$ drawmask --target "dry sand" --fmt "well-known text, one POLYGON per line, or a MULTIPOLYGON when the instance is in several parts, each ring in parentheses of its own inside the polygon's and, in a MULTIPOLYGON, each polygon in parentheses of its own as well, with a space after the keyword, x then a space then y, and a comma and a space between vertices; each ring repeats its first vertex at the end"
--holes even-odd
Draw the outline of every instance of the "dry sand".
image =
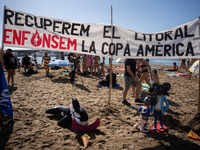
MULTIPOLYGON (((191 129, 200 135, 200 115, 197 115, 198 101, 198 79, 193 76, 191 80, 186 77, 179 77, 167 76, 163 70, 157 72, 161 83, 170 82, 172 87, 169 92, 170 96, 166 96, 170 105, 169 109, 167 111, 163 116, 163 123, 168 127, 168 131, 157 135, 150 133, 142 133, 138 131, 133 133, 131 131, 132 126, 138 121, 139 117, 133 117, 133 113, 138 109, 141 104, 139 103, 135 103, 130 89, 126 99, 131 103, 130 107, 126 106, 121 103, 122 99, 122 94, 124 86, 124 79, 120 77, 117 77, 117 81, 123 87, 119 88, 113 88, 112 91, 110 107, 110 113, 108 110, 109 88, 99 88, 95 87, 100 79, 91 75, 75 78, 76 82, 76 86, 72 87, 68 77, 61 74, 62 69, 57 70, 50 70, 51 77, 45 77, 45 70, 38 70, 39 74, 34 74, 30 76, 23 76, 23 71, 19 72, 16 72, 15 79, 17 85, 9 88, 12 103, 14 120, 13 126, 5 128, 1 131, 0 142, 0 149, 18 149, 22 150, 39 149, 85 149, 80 138, 82 134, 74 132, 70 123, 63 127, 58 126, 57 123, 60 118, 45 113, 46 110, 52 107, 62 105, 70 106, 72 97, 78 98, 79 102, 85 109, 88 113, 89 119, 89 124, 93 123, 98 118, 100 118, 100 126, 94 131, 86 133, 91 137, 88 149, 143 149, 200 149, 200 141, 188 138, 187 134, 191 129)), ((153 124, 153 116, 151 116, 146 129, 150 129, 153 124)), ((153 67, 166 68, 170 66, 160 66, 152 65, 153 67)), ((113 68, 117 66, 124 67, 124 65, 114 65, 113 68)), ((124 73, 124 71, 115 71, 113 72, 124 73)), ((186 72, 185 70, 181 70, 182 72, 186 72)), ((6 78, 8 74, 5 72, 6 78)))

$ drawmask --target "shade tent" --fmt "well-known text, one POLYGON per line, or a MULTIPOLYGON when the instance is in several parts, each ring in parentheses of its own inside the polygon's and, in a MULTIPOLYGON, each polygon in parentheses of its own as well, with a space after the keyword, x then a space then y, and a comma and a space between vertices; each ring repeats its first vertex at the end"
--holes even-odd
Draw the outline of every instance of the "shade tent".
POLYGON ((30 55, 27 56, 30 57, 31 61, 33 61, 37 59, 30 55))
MULTIPOLYGON (((157 59, 179 59, 188 58, 192 59, 195 58, 200 59, 199 47, 200 39, 200 18, 171 29, 149 34, 126 29, 117 25, 113 25, 111 17, 111 24, 96 24, 71 21, 65 21, 53 18, 34 15, 19 11, 16 11, 5 6, 4 9, 3 35, 1 57, 1 62, 3 62, 3 50, 4 46, 11 47, 17 47, 47 51, 64 52, 76 53, 90 55, 95 55, 112 58, 133 58, 138 59, 142 58, 157 59), (43 28, 40 27, 45 19, 49 21, 48 25, 43 28), (65 24, 69 25, 68 33, 67 34, 65 24), (18 21, 18 25, 14 23, 18 21), (20 14, 20 20, 19 18, 18 14, 20 14), (73 25, 78 24, 77 27, 73 25), (40 20, 40 22, 35 22, 40 20), (63 31, 65 32, 58 32, 63 31)), ((200 98, 198 98, 198 112, 200 112, 200 98)), ((112 68, 112 61, 109 62, 112 68)), ((111 15, 112 17, 112 6, 111 8, 111 15)))
POLYGON ((50 66, 69 66, 69 63, 67 61, 61 60, 56 60, 51 62, 47 65, 50 66))

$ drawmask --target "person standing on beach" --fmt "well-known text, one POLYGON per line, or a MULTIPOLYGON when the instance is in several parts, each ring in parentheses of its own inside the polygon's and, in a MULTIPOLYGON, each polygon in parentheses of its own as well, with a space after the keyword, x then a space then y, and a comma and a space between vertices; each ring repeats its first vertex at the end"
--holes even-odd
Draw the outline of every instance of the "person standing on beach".
POLYGON ((181 59, 181 64, 179 68, 180 69, 186 69, 187 72, 186 59, 181 59))
POLYGON ((87 55, 88 67, 89 65, 90 73, 94 72, 93 71, 93 56, 91 55, 87 55))
POLYGON ((150 82, 153 87, 153 83, 155 83, 159 84, 159 77, 157 73, 157 70, 155 69, 153 70, 152 71, 152 76, 150 78, 150 82))
POLYGON ((96 77, 96 70, 98 70, 98 77, 99 75, 99 69, 100 61, 100 57, 99 56, 95 56, 93 57, 94 65, 94 74, 96 77))
POLYGON ((145 80, 147 84, 151 87, 153 86, 151 85, 149 80, 148 77, 149 71, 152 77, 152 75, 151 68, 149 64, 143 59, 139 59, 137 60, 140 64, 141 63, 140 67, 142 71, 141 77, 140 77, 139 81, 142 85, 142 81, 145 80))
POLYGON ((61 57, 60 55, 61 60, 65 60, 64 55, 63 51, 62 53, 61 51, 61 57))
POLYGON ((35 65, 37 68, 37 61, 36 54, 34 54, 34 59, 35 65))
POLYGON ((45 52, 45 56, 43 56, 42 61, 41 65, 42 63, 43 65, 43 59, 44 61, 44 68, 46 71, 46 77, 49 73, 49 67, 47 66, 50 60, 51 60, 50 55, 49 57, 47 52, 45 52))
POLYGON ((137 78, 135 74, 136 72, 136 60, 134 59, 125 59, 124 64, 125 62, 125 74, 124 72, 125 87, 123 93, 123 99, 122 103, 126 105, 131 105, 126 99, 127 93, 130 88, 131 85, 135 87, 136 87, 136 97, 135 102, 142 102, 142 101, 139 97, 140 90, 141 86, 140 82, 137 82, 137 78))
POLYGON ((74 53, 69 53, 68 55, 68 59, 70 63, 71 77, 70 81, 73 85, 75 83, 74 81, 76 70, 75 72, 77 63, 76 59, 77 61, 76 54, 74 53))
POLYGON ((14 82, 14 74, 17 64, 17 60, 15 56, 13 55, 12 50, 13 49, 7 49, 6 53, 3 57, 4 62, 4 66, 8 73, 7 79, 8 85, 9 87, 10 85, 10 83, 9 82, 11 77, 12 82, 12 86, 14 84, 16 84, 16 82, 14 82))
POLYGON ((77 75, 81 74, 80 68, 82 67, 80 67, 81 59, 80 54, 76 54, 76 73, 77 75), (79 72, 80 72, 80 73, 79 74, 79 72))
POLYGON ((105 70, 104 72, 105 64, 105 57, 102 57, 103 61, 103 68, 102 73, 103 71, 103 77, 105 74, 105 70))
POLYGON ((31 61, 30 57, 26 54, 27 55, 23 57, 22 60, 22 65, 24 69, 24 73, 26 73, 26 69, 28 69, 30 67, 31 61))
POLYGON ((85 53, 82 57, 82 61, 83 71, 83 76, 86 72, 86 75, 88 75, 88 66, 87 55, 85 53))

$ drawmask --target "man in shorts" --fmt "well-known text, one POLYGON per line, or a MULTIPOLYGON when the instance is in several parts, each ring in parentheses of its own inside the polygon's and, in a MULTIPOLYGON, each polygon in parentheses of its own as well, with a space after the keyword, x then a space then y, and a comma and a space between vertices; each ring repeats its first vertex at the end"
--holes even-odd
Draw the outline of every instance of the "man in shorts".
POLYGON ((123 99, 122 103, 126 105, 131 105, 126 99, 127 93, 131 85, 134 87, 136 87, 136 97, 135 102, 139 102, 143 103, 141 99, 139 97, 141 85, 137 78, 135 74, 136 72, 136 60, 134 59, 125 59, 124 64, 125 62, 125 75, 124 73, 125 87, 123 93, 123 99))

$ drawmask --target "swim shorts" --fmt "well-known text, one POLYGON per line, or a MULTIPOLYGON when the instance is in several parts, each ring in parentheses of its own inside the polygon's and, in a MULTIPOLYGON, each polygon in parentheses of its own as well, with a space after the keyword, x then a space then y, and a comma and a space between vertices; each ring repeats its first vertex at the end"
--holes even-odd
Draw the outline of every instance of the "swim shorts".
POLYGON ((140 85, 140 82, 136 82, 132 76, 124 76, 125 84, 125 88, 128 89, 130 88, 131 84, 134 86, 138 85, 139 83, 140 85))

